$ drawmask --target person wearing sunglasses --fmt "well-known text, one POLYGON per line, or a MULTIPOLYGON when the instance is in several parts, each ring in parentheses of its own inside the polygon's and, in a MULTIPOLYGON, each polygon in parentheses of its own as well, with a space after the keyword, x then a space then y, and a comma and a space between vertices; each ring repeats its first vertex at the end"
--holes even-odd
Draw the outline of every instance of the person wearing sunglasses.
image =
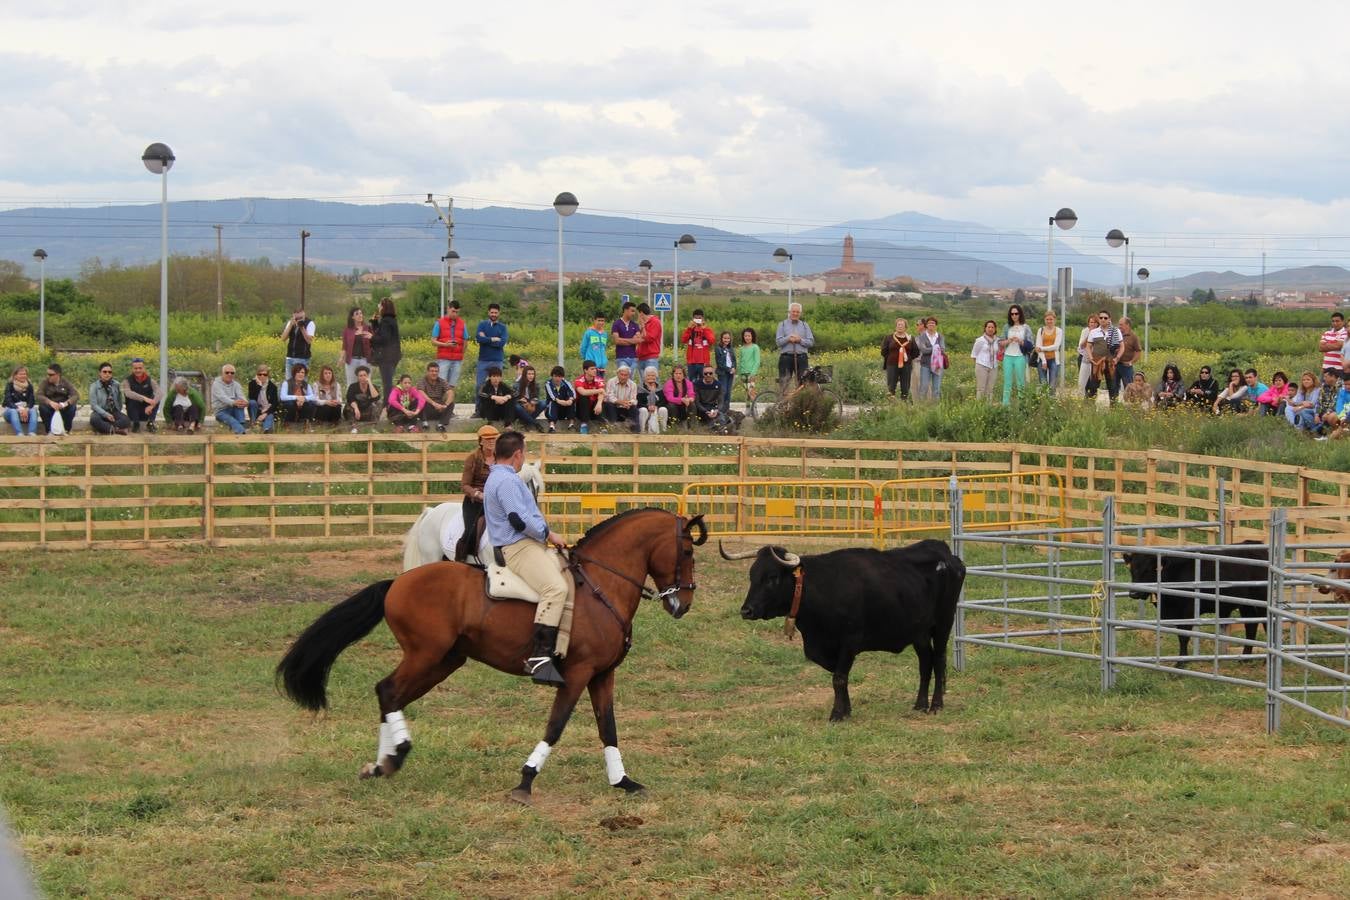
POLYGON ((242 386, 236 379, 236 367, 230 363, 222 366, 220 376, 212 381, 210 393, 211 411, 219 423, 229 428, 236 434, 243 434, 247 429, 249 402, 242 386))

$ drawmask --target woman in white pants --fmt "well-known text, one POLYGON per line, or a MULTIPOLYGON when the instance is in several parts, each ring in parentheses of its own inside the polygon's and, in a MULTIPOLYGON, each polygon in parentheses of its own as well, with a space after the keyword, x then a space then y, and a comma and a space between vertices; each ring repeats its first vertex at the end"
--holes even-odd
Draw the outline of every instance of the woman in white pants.
POLYGON ((659 434, 667 430, 669 412, 659 381, 657 368, 649 367, 644 370, 642 383, 639 387, 637 396, 639 433, 659 434))

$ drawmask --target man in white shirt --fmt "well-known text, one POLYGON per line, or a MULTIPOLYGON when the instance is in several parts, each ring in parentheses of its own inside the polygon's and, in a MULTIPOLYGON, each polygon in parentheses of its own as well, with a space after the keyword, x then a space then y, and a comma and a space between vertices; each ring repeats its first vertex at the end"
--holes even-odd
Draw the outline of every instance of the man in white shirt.
POLYGON ((606 383, 604 410, 605 418, 612 423, 622 423, 633 431, 637 431, 637 384, 631 378, 631 370, 627 363, 621 363, 616 371, 617 378, 606 383))
POLYGON ((983 333, 975 339, 970 356, 975 362, 977 389, 976 396, 980 399, 992 400, 996 378, 998 360, 997 359, 997 323, 993 320, 989 320, 984 323, 983 333))

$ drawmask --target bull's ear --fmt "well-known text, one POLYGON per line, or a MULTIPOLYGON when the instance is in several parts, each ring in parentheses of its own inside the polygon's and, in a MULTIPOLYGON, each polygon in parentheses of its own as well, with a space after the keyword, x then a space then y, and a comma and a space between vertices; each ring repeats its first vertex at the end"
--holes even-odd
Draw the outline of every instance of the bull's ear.
POLYGON ((1122 554, 1122 558, 1126 565, 1131 565, 1135 554, 1126 552, 1122 554))

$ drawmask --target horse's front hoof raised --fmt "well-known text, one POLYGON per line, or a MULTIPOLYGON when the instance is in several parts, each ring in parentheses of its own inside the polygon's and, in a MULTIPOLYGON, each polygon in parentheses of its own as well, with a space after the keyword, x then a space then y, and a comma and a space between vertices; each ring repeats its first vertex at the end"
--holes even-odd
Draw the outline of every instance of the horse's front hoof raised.
POLYGON ((532 806, 532 796, 531 792, 520 788, 515 788, 508 795, 508 799, 515 803, 526 806, 532 806))

